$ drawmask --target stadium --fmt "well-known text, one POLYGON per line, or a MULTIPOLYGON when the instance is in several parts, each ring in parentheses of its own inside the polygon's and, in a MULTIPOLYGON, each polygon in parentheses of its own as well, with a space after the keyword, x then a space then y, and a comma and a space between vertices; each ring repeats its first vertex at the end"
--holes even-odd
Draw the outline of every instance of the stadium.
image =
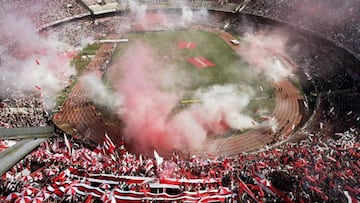
POLYGON ((359 74, 360 56, 359 4, 355 1, 292 1, 239 0, 235 1, 181 0, 150 0, 130 1, 114 0, 8 1, 4 0, 0 9, 0 66, 2 74, 0 80, 0 163, 0 202, 360 202, 360 146, 359 142, 360 110, 359 74))

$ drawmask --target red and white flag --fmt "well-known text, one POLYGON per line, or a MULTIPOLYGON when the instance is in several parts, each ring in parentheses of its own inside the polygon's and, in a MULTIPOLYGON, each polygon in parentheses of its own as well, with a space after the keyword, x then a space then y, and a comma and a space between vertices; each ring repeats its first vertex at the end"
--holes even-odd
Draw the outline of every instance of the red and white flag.
POLYGON ((145 167, 146 173, 148 173, 154 166, 153 161, 151 160, 147 160, 145 167))
POLYGON ((239 187, 245 191, 254 201, 258 203, 260 202, 256 197, 254 194, 242 180, 238 177, 239 183, 239 187))
POLYGON ((110 138, 107 133, 105 133, 105 137, 104 144, 103 143, 106 152, 110 154, 114 154, 116 146, 115 145, 110 138))
POLYGON ((41 91, 42 89, 40 86, 36 85, 34 86, 37 91, 41 91))
POLYGON ((346 196, 347 200, 348 203, 358 203, 359 202, 356 198, 351 196, 348 191, 345 190, 343 191, 345 196, 346 196))
POLYGON ((160 156, 156 151, 155 149, 154 151, 154 155, 156 162, 158 168, 163 162, 163 157, 160 156))
POLYGON ((64 132, 64 141, 69 153, 70 156, 72 153, 72 149, 71 144, 67 138, 66 134, 64 132))
POLYGON ((263 175, 255 174, 254 173, 254 177, 255 179, 257 184, 267 191, 269 193, 273 195, 275 194, 277 196, 281 198, 282 198, 283 201, 287 203, 291 203, 294 201, 292 201, 281 191, 272 186, 271 182, 266 179, 263 175))

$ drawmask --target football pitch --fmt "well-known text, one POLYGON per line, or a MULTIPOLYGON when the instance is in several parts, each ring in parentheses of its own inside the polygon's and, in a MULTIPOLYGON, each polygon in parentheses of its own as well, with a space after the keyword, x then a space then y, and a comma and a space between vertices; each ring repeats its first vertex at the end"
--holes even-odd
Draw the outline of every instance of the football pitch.
POLYGON ((128 43, 123 43, 119 44, 113 58, 114 62, 135 42, 140 42, 152 48, 158 59, 163 59, 162 64, 174 67, 186 75, 190 75, 192 80, 186 80, 187 84, 182 84, 184 93, 180 95, 184 106, 191 105, 191 101, 199 102, 196 98, 192 98, 192 92, 200 88, 205 88, 214 85, 220 85, 233 84, 238 85, 240 89, 245 86, 253 88, 254 95, 246 111, 250 115, 256 120, 261 118, 254 113, 259 109, 266 109, 269 115, 274 110, 275 104, 275 93, 270 80, 269 82, 263 74, 254 74, 254 69, 247 64, 225 41, 216 34, 211 32, 196 30, 186 30, 182 31, 167 31, 145 32, 132 32, 123 34, 122 38, 130 39, 128 43))

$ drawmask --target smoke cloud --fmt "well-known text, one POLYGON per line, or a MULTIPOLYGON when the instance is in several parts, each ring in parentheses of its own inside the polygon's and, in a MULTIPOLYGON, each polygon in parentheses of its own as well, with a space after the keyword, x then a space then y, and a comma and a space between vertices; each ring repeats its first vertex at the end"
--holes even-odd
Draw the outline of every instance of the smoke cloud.
POLYGON ((194 94, 194 97, 202 102, 190 106, 179 111, 175 111, 178 107, 180 99, 178 95, 171 89, 162 88, 165 83, 172 88, 177 81, 181 80, 174 70, 168 71, 168 67, 161 63, 158 57, 154 53, 152 48, 144 44, 138 42, 128 48, 116 64, 109 68, 108 76, 114 85, 114 91, 120 93, 121 97, 115 98, 116 101, 122 101, 122 105, 117 112, 120 118, 125 124, 125 129, 123 134, 127 142, 134 144, 139 152, 146 152, 151 153, 155 149, 160 152, 168 152, 175 149, 182 150, 200 150, 205 146, 208 135, 218 136, 230 129, 244 129, 256 127, 255 126, 252 118, 243 112, 249 103, 254 94, 254 92, 251 87, 239 86, 231 84, 211 86, 207 88, 198 89, 194 94))
POLYGON ((196 24, 202 24, 202 23, 206 24, 209 18, 209 14, 206 9, 202 9, 194 10, 184 5, 182 7, 180 19, 178 15, 171 17, 164 13, 160 10, 154 11, 153 12, 147 11, 147 6, 143 4, 139 4, 138 2, 131 0, 129 3, 130 14, 132 22, 125 22, 120 24, 118 30, 119 32, 129 29, 131 24, 135 25, 135 28, 141 28, 147 30, 161 27, 166 28, 164 27, 173 29, 181 27, 181 28, 190 26, 196 24))
POLYGON ((195 94, 195 97, 200 99, 202 102, 201 104, 193 105, 190 110, 193 114, 198 116, 197 117, 202 126, 206 126, 208 131, 211 131, 216 134, 222 134, 230 128, 235 129, 240 129, 249 128, 253 127, 253 119, 249 116, 242 113, 249 103, 251 98, 253 94, 253 90, 249 87, 244 87, 243 91, 239 91, 240 88, 233 84, 227 85, 215 85, 210 87, 210 88, 198 90, 195 94))
POLYGON ((150 49, 138 43, 128 49, 121 58, 119 63, 109 69, 110 75, 122 75, 121 79, 112 78, 116 91, 122 93, 125 97, 123 105, 125 110, 123 113, 118 112, 125 123, 126 127, 124 136, 129 141, 134 142, 141 148, 145 148, 154 147, 167 150, 172 149, 174 140, 170 128, 167 127, 167 118, 179 98, 173 93, 160 91, 156 85, 158 80, 160 80, 159 75, 155 74, 162 68, 155 56, 150 49))
POLYGON ((0 51, 1 49, 0 62, 1 77, 0 84, 0 94, 4 96, 9 94, 10 92, 19 90, 24 91, 29 91, 40 90, 48 107, 52 109, 57 94, 64 86, 70 76, 75 73, 74 68, 70 66, 70 59, 64 54, 68 47, 57 40, 52 38, 42 38, 35 32, 35 28, 31 21, 25 18, 10 14, 2 15, 2 21, 0 24, 0 51))
POLYGON ((137 22, 139 22, 144 19, 144 18, 146 14, 146 5, 142 4, 143 5, 139 5, 137 2, 130 0, 129 3, 129 8, 131 12, 131 15, 134 15, 136 23, 137 22))
POLYGON ((272 80, 277 81, 293 76, 293 72, 292 68, 282 62, 279 58, 286 59, 290 58, 287 54, 286 48, 286 44, 288 37, 284 34, 280 32, 267 32, 263 31, 256 34, 248 34, 245 38, 246 42, 240 45, 240 54, 244 60, 245 60, 249 63, 250 67, 253 67, 259 73, 263 73, 267 77, 272 80))
MULTIPOLYGON (((165 60, 154 52, 154 48, 150 47, 140 40, 132 43, 124 52, 119 60, 109 68, 106 74, 113 85, 113 92, 108 91, 98 76, 88 75, 81 81, 92 89, 90 97, 94 98, 95 103, 111 108, 125 124, 123 135, 126 141, 137 147, 132 147, 139 152, 144 152, 151 155, 154 149, 161 153, 165 153, 175 149, 182 150, 203 150, 205 146, 209 147, 206 142, 209 136, 221 136, 229 129, 241 130, 268 125, 270 122, 257 124, 246 112, 246 108, 255 95, 255 91, 249 86, 232 84, 216 85, 196 90, 192 96, 199 101, 179 110, 180 99, 179 95, 195 82, 204 80, 181 70, 169 60, 165 60)), ((134 22, 144 28, 152 27, 154 20, 163 23, 171 22, 160 12, 147 14, 144 7, 132 2, 130 7, 134 22)), ((209 14, 204 10, 193 11, 185 7, 182 10, 181 20, 173 25, 178 26, 187 26, 193 23, 206 22, 209 14)), ((260 63, 249 60, 250 65, 259 65, 259 72, 263 72, 267 68, 265 59, 270 60, 272 56, 269 52, 262 52, 260 63)), ((248 41, 254 51, 248 56, 251 60, 256 51, 263 48, 256 44, 259 37, 248 41)), ((277 51, 283 54, 284 42, 281 42, 277 51)), ((279 72, 272 71, 273 76, 280 76, 279 72)), ((269 41, 268 49, 273 48, 269 41)), ((282 73, 281 68, 276 68, 282 73)))
POLYGON ((90 93, 89 98, 90 99, 96 104, 102 106, 104 106, 110 109, 116 109, 121 112, 121 106, 123 102, 123 97, 121 94, 114 92, 116 93, 111 92, 108 87, 104 85, 103 81, 102 81, 100 76, 95 74, 96 73, 91 73, 82 77, 80 81, 82 85, 88 89, 90 93))
POLYGON ((179 21, 179 25, 184 26, 188 26, 193 24, 194 23, 207 21, 207 20, 209 16, 208 12, 206 9, 202 9, 194 11, 190 8, 184 6, 182 9, 182 13, 180 23, 179 21))

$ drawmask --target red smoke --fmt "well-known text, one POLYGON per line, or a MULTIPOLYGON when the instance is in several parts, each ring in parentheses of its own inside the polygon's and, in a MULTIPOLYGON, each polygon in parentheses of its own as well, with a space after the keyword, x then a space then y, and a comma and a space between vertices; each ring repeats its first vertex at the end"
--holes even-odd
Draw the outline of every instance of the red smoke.
POLYGON ((179 101, 179 97, 175 94, 173 90, 162 90, 169 89, 161 86, 164 80, 175 82, 180 77, 177 73, 167 74, 165 72, 169 67, 162 64, 152 49, 140 43, 134 43, 122 56, 116 64, 111 67, 108 73, 110 80, 113 81, 118 98, 117 99, 123 103, 117 109, 117 113, 125 124, 123 135, 125 139, 132 147, 134 151, 151 154, 154 149, 163 154, 175 150, 202 150, 204 146, 208 135, 220 135, 230 128, 238 129, 254 127, 252 118, 240 113, 249 103, 249 92, 239 92, 235 85, 218 85, 195 91, 196 97, 203 101, 202 103, 196 104, 175 114, 173 111, 179 101))
MULTIPOLYGON (((122 77, 117 84, 117 91, 121 92, 125 97, 123 105, 125 112, 121 112, 121 118, 126 123, 125 134, 126 139, 138 147, 139 151, 140 151, 151 146, 157 149, 169 150, 173 148, 175 140, 167 122, 168 116, 172 110, 178 99, 176 95, 166 92, 160 91, 156 85, 156 81, 159 79, 155 73, 161 69, 159 63, 157 63, 154 55, 145 47, 138 44, 129 49, 125 55, 121 59, 119 64, 113 68, 121 68, 122 77)), ((112 70, 116 72, 116 69, 112 70)))

